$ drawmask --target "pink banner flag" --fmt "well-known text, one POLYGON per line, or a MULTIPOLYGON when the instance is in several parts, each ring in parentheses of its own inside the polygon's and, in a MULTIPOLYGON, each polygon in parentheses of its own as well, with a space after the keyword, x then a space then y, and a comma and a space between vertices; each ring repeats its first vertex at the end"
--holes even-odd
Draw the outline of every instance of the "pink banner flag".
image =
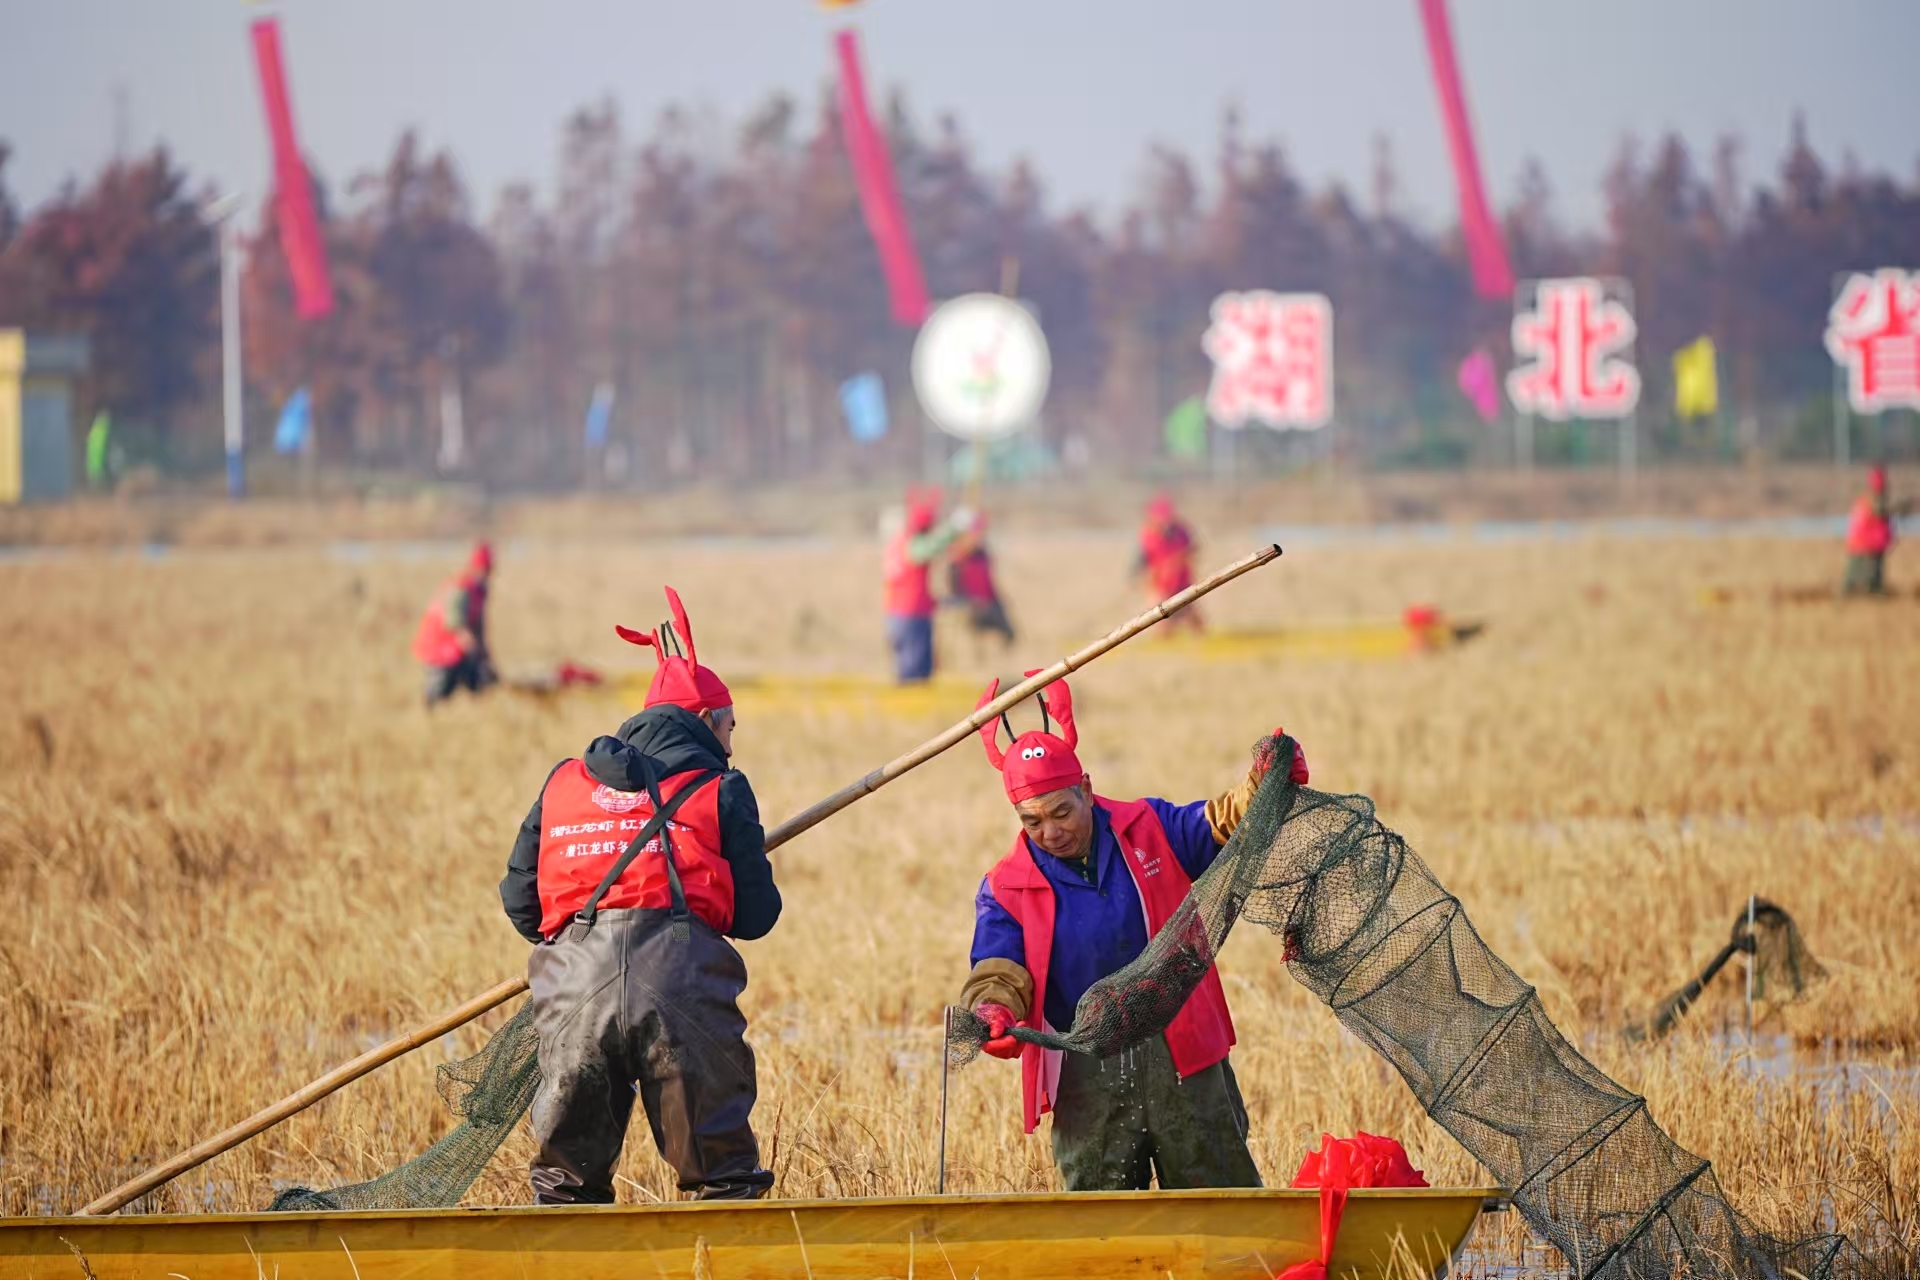
POLYGON ((1483 349, 1477 349, 1462 361, 1457 374, 1457 383, 1461 391, 1472 404, 1484 422, 1494 422, 1500 415, 1500 395, 1497 374, 1492 357, 1483 349))
POLYGON ((1468 250, 1476 294, 1487 299, 1510 299, 1515 285, 1500 230, 1490 213, 1450 27, 1446 0, 1419 0, 1435 81, 1439 93, 1447 139, 1458 192, 1463 236, 1468 250))
POLYGON ((866 98, 857 34, 849 28, 836 32, 835 41, 841 76, 839 99, 843 132, 867 227, 874 240, 887 282, 893 319, 904 326, 917 327, 931 310, 928 290, 895 179, 886 142, 876 128, 866 98))
POLYGON ((251 23, 252 37, 274 157, 276 211, 282 249, 289 268, 298 316, 309 321, 329 315, 334 303, 323 240, 307 170, 297 144, 282 57, 277 19, 265 18, 251 23))

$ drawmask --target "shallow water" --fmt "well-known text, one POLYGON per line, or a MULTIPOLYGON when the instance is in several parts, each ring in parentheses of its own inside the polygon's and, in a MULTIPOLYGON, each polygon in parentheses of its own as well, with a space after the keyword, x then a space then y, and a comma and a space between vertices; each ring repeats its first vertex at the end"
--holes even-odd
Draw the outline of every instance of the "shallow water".
MULTIPOLYGON (((1845 515, 1724 519, 1641 516, 1598 519, 1380 523, 1371 525, 1273 524, 1255 529, 1259 539, 1285 546, 1374 545, 1450 543, 1519 544, 1570 542, 1590 539, 1643 540, 1767 539, 1840 542, 1845 536, 1845 515)), ((89 558, 134 558, 152 561, 273 556, 306 549, 300 544, 273 544, 251 547, 180 547, 158 542, 120 548, 83 545, 0 545, 0 564, 57 562, 89 558)), ((333 540, 320 545, 327 557, 343 563, 439 560, 463 555, 473 542, 469 537, 441 539, 333 540)), ((809 535, 715 535, 638 539, 652 545, 707 551, 808 552, 872 539, 809 535)), ((1132 533, 1120 530, 1077 530, 1019 534, 1022 541, 1129 539, 1132 533)), ((497 543, 506 555, 579 543, 585 538, 535 537, 503 539, 497 543)), ((1920 536, 1920 515, 1895 521, 1904 537, 1920 536)))

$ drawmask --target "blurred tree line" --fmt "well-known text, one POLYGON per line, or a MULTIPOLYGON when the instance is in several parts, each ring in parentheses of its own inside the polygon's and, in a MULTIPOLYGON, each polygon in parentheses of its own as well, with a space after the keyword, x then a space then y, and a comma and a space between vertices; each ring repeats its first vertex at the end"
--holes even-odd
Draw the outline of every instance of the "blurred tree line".
MULTIPOLYGON (((319 192, 338 308, 317 324, 297 321, 269 201, 249 237, 243 289, 251 435, 260 448, 274 409, 299 385, 311 387, 321 462, 426 474, 433 466, 445 380, 461 388, 471 471, 494 483, 522 485, 904 473, 920 467, 923 449, 906 374, 912 335, 893 326, 828 95, 810 109, 777 95, 740 123, 672 109, 635 137, 609 100, 575 112, 562 127, 553 199, 513 185, 482 215, 463 186, 454 158, 404 134, 383 167, 319 192), (849 440, 835 395, 842 379, 871 368, 887 378, 897 430, 876 445, 849 440), (616 392, 609 445, 590 450, 581 423, 599 384, 616 392)), ((884 123, 934 295, 997 289, 1010 259, 1053 344, 1054 386, 1044 430, 1049 442, 1106 469, 1144 467, 1160 453, 1164 415, 1208 381, 1199 341, 1212 297, 1229 287, 1324 291, 1334 299, 1341 449, 1372 464, 1459 462, 1500 433, 1474 423, 1453 382, 1459 360, 1481 345, 1506 365, 1510 304, 1475 299, 1458 234, 1421 228, 1404 214, 1387 143, 1379 143, 1368 191, 1305 187, 1275 140, 1249 139, 1228 109, 1211 159, 1152 147, 1135 198, 1108 218, 1049 207, 1041 176, 1023 162, 1000 174, 983 170, 953 117, 924 127, 895 96, 884 123)), ((1775 171, 1749 181, 1742 143, 1724 138, 1702 162, 1677 138, 1623 144, 1605 182, 1605 225, 1577 232, 1561 224, 1543 166, 1530 162, 1504 220, 1516 274, 1617 273, 1633 283, 1646 394, 1641 417, 1659 454, 1710 454, 1737 421, 1758 422, 1774 448, 1824 450, 1833 375, 1820 336, 1836 271, 1909 263, 1920 240, 1920 182, 1822 161, 1797 123, 1775 171), (1722 350, 1722 422, 1684 427, 1672 420, 1670 353, 1705 332, 1722 350)), ((0 142, 0 324, 90 333, 96 358, 86 407, 107 407, 176 464, 218 455, 218 258, 200 209, 211 194, 162 150, 116 163, 30 212, 8 197, 0 142)))

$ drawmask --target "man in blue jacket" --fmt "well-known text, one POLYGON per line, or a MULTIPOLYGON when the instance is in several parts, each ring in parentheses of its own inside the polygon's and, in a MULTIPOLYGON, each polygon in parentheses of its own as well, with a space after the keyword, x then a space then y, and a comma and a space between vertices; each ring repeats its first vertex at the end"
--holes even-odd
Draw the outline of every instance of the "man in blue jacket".
MULTIPOLYGON (((1268 767, 1257 758, 1243 783, 1215 798, 1182 805, 1156 798, 1120 802, 1095 795, 1079 759, 1070 697, 1064 680, 1047 688, 1040 702, 1050 728, 1021 735, 1002 753, 990 726, 981 734, 1022 825, 1010 851, 984 878, 977 896, 971 972, 961 1002, 989 1025, 988 1054, 1021 1061, 1023 1127, 1033 1133, 1041 1114, 1051 1111, 1053 1156, 1068 1190, 1145 1189, 1157 1177, 1162 1188, 1259 1186, 1259 1173, 1246 1146, 1247 1115, 1227 1057, 1235 1039, 1224 991, 1211 969, 1163 1033, 1107 1060, 1045 1050, 1007 1034, 1012 1027, 1066 1030, 1086 989, 1139 957, 1154 932, 1170 918, 1236 828, 1268 767)), ((1305 759, 1296 753, 1291 769, 1297 783, 1307 781, 1305 759)))

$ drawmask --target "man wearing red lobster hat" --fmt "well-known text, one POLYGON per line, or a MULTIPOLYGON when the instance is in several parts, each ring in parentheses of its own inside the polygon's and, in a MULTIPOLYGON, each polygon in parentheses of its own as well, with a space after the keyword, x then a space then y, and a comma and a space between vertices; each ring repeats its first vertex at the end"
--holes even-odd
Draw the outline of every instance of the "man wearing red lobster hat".
MULTIPOLYGON (((1000 721, 981 730, 989 759, 999 770, 1024 830, 979 887, 970 974, 961 1001, 989 1025, 988 1054, 1021 1062, 1024 1126, 1029 1134, 1051 1110, 1053 1156, 1068 1190, 1146 1189, 1156 1175, 1162 1188, 1259 1186, 1260 1176, 1246 1146, 1247 1115, 1227 1057, 1235 1036, 1219 976, 1212 968, 1164 1033, 1108 1060, 1051 1051, 1012 1038, 1009 1027, 1066 1029, 1088 987, 1137 958, 1227 841, 1267 770, 1259 758, 1239 786, 1213 799, 1182 805, 1155 798, 1119 802, 1096 795, 1075 751, 1078 739, 1068 686, 1060 680, 1039 695, 1043 729, 1017 735, 1003 754, 997 743, 1000 721)), ((1290 768, 1296 782, 1307 782, 1305 758, 1296 752, 1290 768)), ((996 680, 981 705, 999 691, 996 680)))
POLYGON ((745 776, 727 766, 735 725, 732 697, 720 677, 699 662, 680 596, 668 587, 673 622, 653 634, 616 627, 628 642, 654 648, 659 662, 642 711, 554 768, 521 827, 499 892, 508 918, 533 947, 528 970, 542 1079, 529 1116, 539 1148, 530 1168, 536 1203, 613 1203, 612 1179, 636 1093, 644 1107, 656 1146, 678 1175, 679 1188, 703 1198, 758 1198, 772 1187, 748 1121, 756 1098, 755 1062, 736 1000, 748 981, 742 958, 726 938, 755 939, 768 934, 781 912, 754 794, 745 776))
POLYGON ((462 688, 476 694, 497 681, 486 639, 486 611, 493 558, 490 543, 483 541, 476 543, 463 570, 440 587, 422 615, 412 644, 414 654, 427 670, 425 705, 432 707, 462 688))
MULTIPOLYGON (((1192 529, 1178 514, 1170 497, 1163 493, 1155 496, 1148 505, 1145 520, 1139 533, 1135 573, 1145 579, 1152 602, 1157 603, 1193 585, 1193 561, 1197 545, 1192 529)), ((1184 627, 1197 633, 1204 628, 1198 608, 1190 605, 1169 619, 1168 629, 1184 627)))
POLYGON ((940 495, 938 489, 909 492, 902 525, 888 538, 883 557, 884 599, 887 638, 894 657, 896 678, 902 685, 930 680, 935 669, 934 626, 938 605, 930 584, 933 563, 958 536, 958 527, 940 522, 940 495))
POLYGON ((1886 467, 1876 462, 1868 470, 1866 491, 1858 496, 1849 517, 1846 533, 1847 563, 1841 594, 1886 595, 1885 560, 1895 538, 1895 514, 1888 500, 1886 467))

